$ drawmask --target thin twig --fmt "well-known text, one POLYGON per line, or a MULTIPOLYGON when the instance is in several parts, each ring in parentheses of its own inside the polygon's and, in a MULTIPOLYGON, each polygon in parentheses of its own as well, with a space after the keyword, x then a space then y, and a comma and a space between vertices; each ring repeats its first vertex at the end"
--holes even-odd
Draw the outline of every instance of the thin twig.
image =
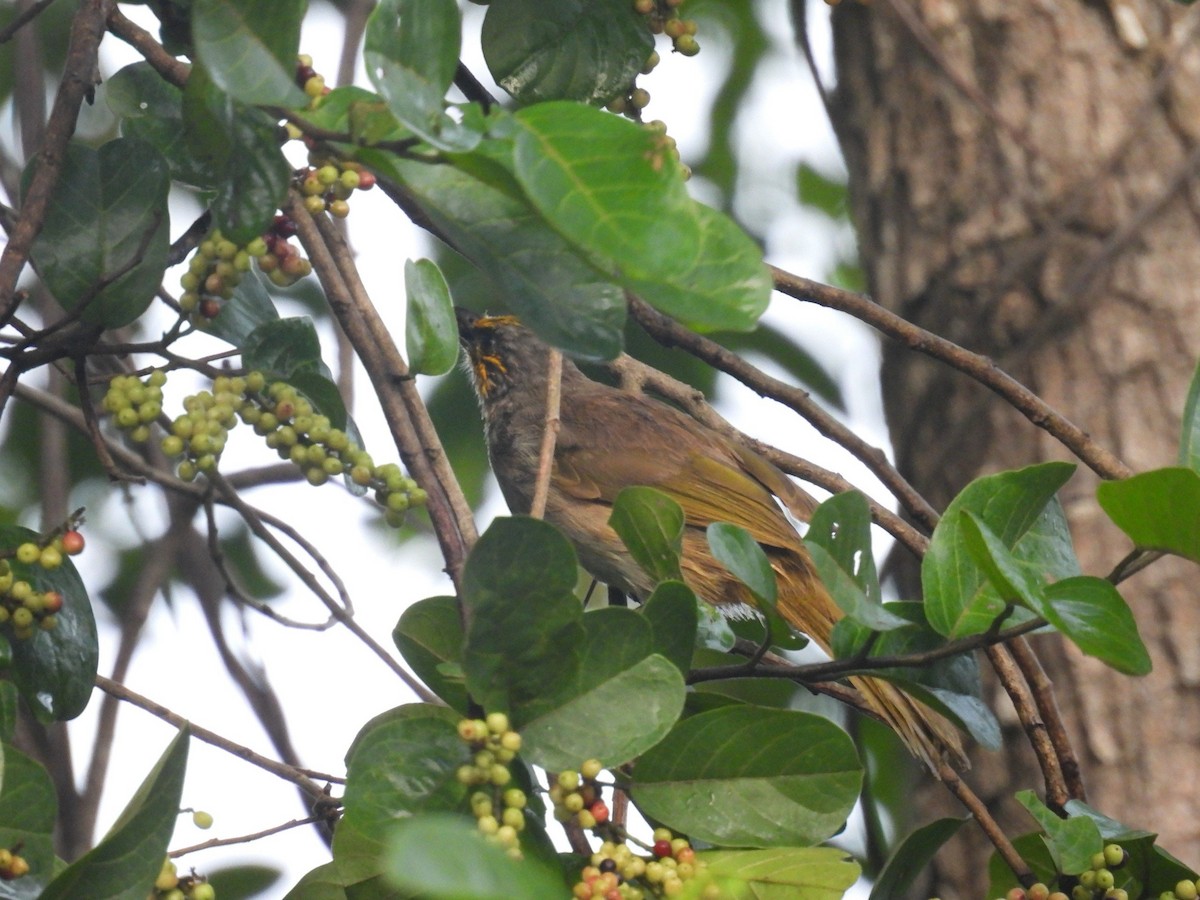
POLYGON ((146 31, 123 15, 115 5, 106 20, 109 31, 139 52, 166 81, 180 88, 184 87, 190 74, 190 66, 172 56, 146 31))
POLYGON ((259 754, 247 747, 236 743, 210 730, 194 724, 184 717, 117 682, 97 674, 96 687, 120 700, 128 702, 144 710, 178 728, 189 726, 192 736, 294 784, 298 785, 310 796, 317 800, 325 795, 323 789, 297 768, 259 754))
POLYGON ((312 824, 317 824, 325 821, 325 816, 310 816, 305 818, 292 820, 257 832, 230 838, 214 838, 201 843, 169 851, 166 855, 174 860, 191 853, 219 847, 248 843, 286 831, 294 828, 312 824))
POLYGON ((809 280, 777 268, 771 267, 776 289, 796 299, 844 312, 868 324, 905 346, 939 360, 971 377, 998 395, 1036 426, 1048 432, 1103 479, 1128 478, 1134 471, 1026 387, 1001 370, 988 358, 967 350, 940 336, 914 325, 862 295, 809 280))
POLYGON ((973 816, 1001 857, 1024 886, 1030 887, 1036 878, 980 798, 970 789, 955 770, 945 762, 938 762, 937 773, 939 779, 946 787, 973 816))
POLYGON ((1027 639, 1022 637, 1009 642, 1007 646, 1028 684, 1054 750, 1066 785, 1068 799, 1086 801, 1087 797, 1080 764, 1060 713, 1052 685, 1039 660, 1030 647, 1027 639))
POLYGON ((19 30, 36 17, 56 0, 37 0, 15 17, 10 23, 0 30, 0 44, 7 43, 19 30))
POLYGON ((561 424, 560 410, 561 398, 562 356, 557 349, 551 349, 548 357, 547 390, 544 426, 540 448, 534 494, 530 514, 535 518, 543 518, 548 497, 557 437, 561 424))
POLYGON ((1061 812, 1069 797, 1058 757, 1023 676, 1006 647, 994 644, 985 650, 1000 683, 1012 702, 1041 769, 1045 786, 1047 805, 1061 812))

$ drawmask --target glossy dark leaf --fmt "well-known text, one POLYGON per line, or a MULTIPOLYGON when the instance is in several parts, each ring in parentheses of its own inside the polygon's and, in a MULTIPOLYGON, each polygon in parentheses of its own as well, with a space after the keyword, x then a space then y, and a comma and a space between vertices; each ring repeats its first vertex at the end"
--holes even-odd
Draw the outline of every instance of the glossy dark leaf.
MULTIPOLYGON (((57 623, 53 630, 36 629, 29 640, 12 640, 12 676, 24 700, 42 721, 62 721, 74 718, 82 712, 91 697, 98 664, 98 647, 96 625, 88 593, 73 563, 66 557, 59 568, 47 570, 38 565, 25 565, 14 558, 9 560, 15 579, 28 581, 38 591, 56 590, 63 596, 63 607, 56 617, 57 623)), ((27 541, 38 541, 38 534, 20 526, 0 525, 0 547, 12 549, 27 541)))
POLYGON ((170 179, 168 165, 156 149, 143 141, 124 138, 106 143, 97 150, 78 143, 68 145, 62 172, 40 233, 32 249, 32 262, 50 290, 67 311, 79 311, 84 320, 111 328, 122 327, 140 316, 153 300, 165 270, 170 226, 166 202, 170 179))
POLYGON ((695 645, 698 620, 698 600, 693 591, 682 582, 672 580, 661 582, 643 605, 640 612, 652 625, 654 637, 654 649, 673 663, 685 677, 690 667, 695 645))
POLYGON ((608 523, 618 535, 637 563, 658 582, 669 580, 681 581, 680 560, 685 522, 683 511, 679 504, 665 493, 649 487, 634 486, 623 488, 615 499, 608 523))
POLYGON ((36 900, 53 877, 56 865, 53 835, 57 814, 57 795, 51 777, 41 765, 10 744, 0 744, 0 767, 3 776, 0 782, 0 847, 9 848, 20 845, 22 855, 30 865, 30 874, 12 881, 0 881, 0 897, 4 900, 36 900))
POLYGON ((189 734, 185 727, 177 734, 110 830, 95 847, 74 862, 53 879, 41 896, 42 900, 139 900, 148 894, 161 868, 178 815, 188 754, 189 734))
POLYGON ((406 346, 409 368, 414 374, 441 375, 452 369, 458 358, 458 335, 452 299, 445 278, 436 264, 430 259, 406 261, 404 270, 407 301, 406 328, 406 346))
POLYGON ((401 616, 393 632, 393 640, 406 662, 423 682, 454 709, 466 715, 468 704, 468 697, 463 680, 446 677, 442 667, 448 663, 461 667, 463 635, 460 613, 456 598, 442 596, 427 598, 412 604, 401 616))
POLYGON ((495 81, 522 103, 556 100, 575 100, 587 103, 606 102, 628 89, 654 48, 654 40, 643 19, 626 0, 565 0, 549 4, 535 0, 492 0, 485 18, 481 39, 485 61, 495 81))
POLYGON ((890 900, 908 895, 915 882, 940 848, 970 819, 966 818, 942 818, 914 830, 897 845, 872 886, 870 900, 890 900))
POLYGON ((295 82, 301 23, 307 7, 307 2, 295 0, 193 0, 191 22, 194 49, 217 87, 247 105, 264 104, 298 107, 307 106, 308 98, 295 82))

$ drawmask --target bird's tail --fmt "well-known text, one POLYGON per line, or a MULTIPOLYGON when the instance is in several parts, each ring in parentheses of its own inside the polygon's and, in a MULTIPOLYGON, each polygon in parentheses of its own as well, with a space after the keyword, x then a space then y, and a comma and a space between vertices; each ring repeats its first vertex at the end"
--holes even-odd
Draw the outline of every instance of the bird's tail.
MULTIPOLYGON (((969 767, 958 729, 942 715, 889 682, 868 676, 853 676, 849 680, 860 693, 870 710, 895 731, 913 754, 925 762, 936 776, 939 762, 946 761, 960 769, 969 767)), ((779 611, 787 621, 829 652, 832 629, 843 614, 814 573, 790 553, 786 558, 774 560, 779 577, 779 611)))

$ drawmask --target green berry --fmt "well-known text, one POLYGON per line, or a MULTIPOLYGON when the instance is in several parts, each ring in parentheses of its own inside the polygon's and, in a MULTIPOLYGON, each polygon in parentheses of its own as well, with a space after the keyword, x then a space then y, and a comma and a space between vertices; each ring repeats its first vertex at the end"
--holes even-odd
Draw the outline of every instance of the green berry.
POLYGON ((348 203, 345 199, 335 199, 328 204, 328 210, 330 214, 336 218, 346 218, 350 212, 350 207, 348 203))
POLYGON ((1117 844, 1107 844, 1103 850, 1106 866, 1111 869, 1120 868, 1128 860, 1128 855, 1124 848, 1117 844))
POLYGON ((42 548, 38 561, 42 568, 48 570, 57 569, 62 563, 63 559, 61 551, 52 545, 42 548))
POLYGON ((193 883, 189 900, 215 900, 216 896, 215 890, 212 885, 206 882, 193 883))
POLYGON ((39 560, 41 553, 41 549, 36 543, 30 542, 25 542, 18 546, 16 553, 16 559, 20 562, 27 565, 31 565, 39 560))
POLYGON ((28 607, 22 606, 11 611, 11 621, 14 627, 19 629, 28 628, 32 626, 34 619, 34 614, 28 607))
POLYGON ((195 810, 192 815, 193 824, 197 827, 206 830, 212 826, 214 819, 210 813, 200 810, 195 810))
POLYGON ((136 427, 140 422, 137 410, 130 406, 126 406, 118 411, 115 416, 118 427, 128 430, 136 427))
POLYGON ((1174 888, 1174 892, 1178 900, 1195 900, 1200 894, 1197 889, 1196 883, 1186 879, 1178 882, 1174 888))

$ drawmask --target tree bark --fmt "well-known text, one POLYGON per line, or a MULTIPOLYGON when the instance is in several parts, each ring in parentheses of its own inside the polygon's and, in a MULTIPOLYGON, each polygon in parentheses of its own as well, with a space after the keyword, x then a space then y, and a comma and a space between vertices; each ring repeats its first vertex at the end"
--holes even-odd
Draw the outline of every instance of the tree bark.
MULTIPOLYGON (((1027 0, 877 0, 869 5, 846 1, 833 14, 837 79, 831 110, 850 172, 852 210, 871 293, 880 303, 925 327, 988 355, 1138 470, 1174 464, 1185 394, 1200 348, 1200 11, 1157 0, 1090 2, 1027 0)), ((1091 804, 1117 820, 1159 832, 1162 846, 1194 865, 1200 862, 1200 819, 1193 814, 1200 778, 1200 604, 1195 595, 1196 567, 1178 560, 1162 560, 1122 586, 1154 661, 1154 673, 1140 680, 1123 677, 1054 638, 1035 639, 1080 755, 1091 804)), ((972 478, 988 472, 1069 456, 1053 440, 965 377, 894 345, 884 349, 883 390, 899 467, 940 508, 972 478)), ((1007 743, 1001 753, 976 752, 970 780, 1013 835, 1034 829, 1011 798, 1016 789, 1041 786, 1024 736, 999 703, 1007 743)), ((1131 547, 1104 517, 1093 500, 1097 477, 1081 470, 1062 493, 1084 572, 1105 576, 1131 547)), ((933 891, 943 898, 985 896, 987 846, 978 830, 969 828, 935 860, 933 891)), ((924 816, 961 813, 936 786, 919 797, 924 816)))

